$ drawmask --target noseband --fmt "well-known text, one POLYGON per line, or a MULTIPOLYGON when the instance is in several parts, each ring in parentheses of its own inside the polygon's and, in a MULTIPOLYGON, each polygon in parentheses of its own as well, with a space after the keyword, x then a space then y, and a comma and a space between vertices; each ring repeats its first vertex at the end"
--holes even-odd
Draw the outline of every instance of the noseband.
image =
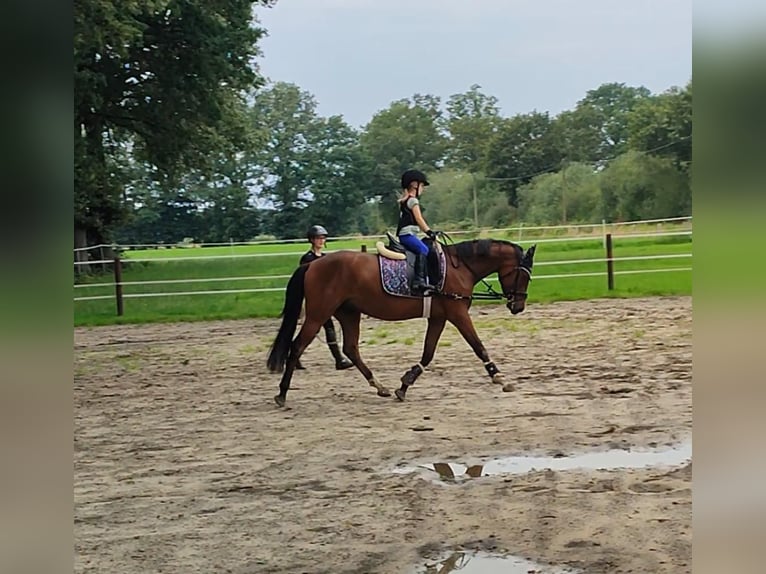
POLYGON ((517 297, 521 298, 522 300, 526 299, 528 295, 526 291, 518 291, 519 279, 521 275, 521 272, 525 272, 531 281, 531 271, 526 267, 519 265, 514 269, 504 274, 499 276, 499 280, 502 287, 502 280, 507 277, 515 271, 516 275, 512 290, 502 292, 502 296, 506 298, 509 303, 513 303, 517 297))

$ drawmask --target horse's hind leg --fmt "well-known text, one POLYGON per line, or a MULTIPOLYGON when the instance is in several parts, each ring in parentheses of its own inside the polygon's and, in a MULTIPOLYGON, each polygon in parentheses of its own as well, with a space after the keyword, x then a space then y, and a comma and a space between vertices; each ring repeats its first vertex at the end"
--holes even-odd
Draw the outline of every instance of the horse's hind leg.
POLYGON ((296 368, 301 355, 315 337, 324 322, 313 319, 306 321, 293 341, 291 348, 279 386, 280 391, 278 395, 274 397, 275 402, 281 407, 285 406, 287 392, 288 392, 293 374, 296 368))
POLYGON ((362 360, 359 351, 360 321, 361 317, 361 313, 357 310, 346 307, 342 307, 336 310, 335 316, 341 324, 343 335, 343 352, 353 363, 363 375, 370 385, 376 388, 378 396, 387 397, 391 395, 390 391, 378 382, 372 372, 362 360))
POLYGON ((425 368, 433 359, 438 341, 446 324, 446 320, 442 318, 429 318, 423 351, 420 363, 416 364, 401 377, 401 388, 395 391, 395 395, 400 401, 404 400, 408 387, 412 385, 423 372, 425 368))

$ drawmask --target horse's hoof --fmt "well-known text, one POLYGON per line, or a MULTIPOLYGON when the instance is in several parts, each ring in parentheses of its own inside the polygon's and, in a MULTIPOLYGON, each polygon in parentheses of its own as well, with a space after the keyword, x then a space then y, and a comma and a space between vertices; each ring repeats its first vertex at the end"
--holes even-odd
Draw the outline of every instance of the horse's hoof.
POLYGON ((391 395, 390 391, 382 385, 374 378, 368 380, 369 385, 373 387, 377 390, 377 395, 383 397, 390 397, 391 395))
POLYGON ((395 395, 398 400, 403 402, 405 399, 405 392, 399 389, 398 388, 395 392, 395 395))
POLYGON ((503 384, 502 391, 504 392, 508 392, 515 391, 515 385, 512 383, 508 383, 504 385, 503 384))
POLYGON ((280 395, 278 395, 274 397, 274 399, 276 403, 279 407, 284 407, 286 402, 286 399, 280 395))
POLYGON ((504 377, 501 373, 497 373, 492 376, 492 382, 496 384, 501 384, 501 386, 504 382, 504 377))

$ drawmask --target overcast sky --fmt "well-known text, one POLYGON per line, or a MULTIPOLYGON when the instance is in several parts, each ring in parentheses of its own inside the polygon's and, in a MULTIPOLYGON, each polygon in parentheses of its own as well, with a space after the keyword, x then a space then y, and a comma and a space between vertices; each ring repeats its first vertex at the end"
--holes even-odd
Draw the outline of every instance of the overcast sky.
POLYGON ((610 81, 643 86, 658 94, 672 86, 684 86, 692 77, 692 0, 279 0, 273 8, 255 11, 269 35, 262 42, 261 72, 271 80, 292 82, 316 96, 320 115, 342 114, 349 123, 359 128, 396 99, 406 98, 416 93, 437 95, 444 101, 452 94, 467 91, 473 83, 481 85, 484 93, 498 97, 502 115, 508 116, 538 110, 556 114, 572 107, 590 90, 610 81))

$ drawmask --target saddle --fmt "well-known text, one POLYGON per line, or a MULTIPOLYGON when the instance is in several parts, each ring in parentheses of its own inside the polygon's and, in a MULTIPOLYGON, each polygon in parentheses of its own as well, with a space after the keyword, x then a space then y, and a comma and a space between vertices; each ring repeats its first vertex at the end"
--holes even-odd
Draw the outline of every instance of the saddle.
MULTIPOLYGON (((382 288, 389 295, 422 298, 421 294, 413 293, 411 287, 414 276, 414 268, 415 254, 409 251, 393 236, 387 232, 388 246, 379 240, 376 244, 381 274, 382 288)), ((439 243, 427 238, 423 242, 428 246, 427 264, 429 283, 436 287, 438 291, 442 290, 446 273, 446 259, 439 243)))

